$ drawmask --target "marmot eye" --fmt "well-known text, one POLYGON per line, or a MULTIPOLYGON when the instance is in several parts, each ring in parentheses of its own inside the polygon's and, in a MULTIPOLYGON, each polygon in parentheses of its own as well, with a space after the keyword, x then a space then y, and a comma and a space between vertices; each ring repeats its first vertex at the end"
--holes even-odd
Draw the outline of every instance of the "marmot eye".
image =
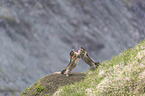
POLYGON ((74 51, 71 51, 70 54, 70 56, 74 55, 74 51))

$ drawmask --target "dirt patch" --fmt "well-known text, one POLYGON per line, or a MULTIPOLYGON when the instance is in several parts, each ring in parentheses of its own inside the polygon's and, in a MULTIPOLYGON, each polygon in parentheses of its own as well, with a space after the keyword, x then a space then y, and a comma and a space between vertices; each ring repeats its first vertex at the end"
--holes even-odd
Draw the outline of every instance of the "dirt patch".
POLYGON ((77 72, 73 73, 69 76, 68 77, 62 74, 58 73, 54 73, 41 78, 40 79, 39 81, 32 86, 31 87, 31 88, 27 90, 26 88, 27 91, 23 92, 22 96, 25 95, 23 96, 28 95, 39 96, 41 93, 41 95, 44 94, 42 95, 47 94, 53 94, 56 90, 57 92, 57 89, 61 86, 67 85, 70 84, 77 82, 78 82, 84 79, 85 75, 86 74, 80 73, 75 73, 77 72), (43 88, 41 92, 40 90, 42 89, 39 89, 39 92, 37 89, 38 85, 42 87, 40 88, 43 88))

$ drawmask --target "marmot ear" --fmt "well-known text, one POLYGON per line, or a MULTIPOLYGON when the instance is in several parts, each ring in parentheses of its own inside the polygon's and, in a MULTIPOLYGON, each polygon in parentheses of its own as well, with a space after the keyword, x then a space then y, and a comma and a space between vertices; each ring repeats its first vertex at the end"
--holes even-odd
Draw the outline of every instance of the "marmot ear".
POLYGON ((70 51, 70 56, 73 56, 74 54, 74 49, 72 49, 71 53, 70 51))
POLYGON ((85 50, 82 46, 81 49, 85 50))
POLYGON ((81 46, 81 51, 83 52, 87 51, 82 47, 81 46))

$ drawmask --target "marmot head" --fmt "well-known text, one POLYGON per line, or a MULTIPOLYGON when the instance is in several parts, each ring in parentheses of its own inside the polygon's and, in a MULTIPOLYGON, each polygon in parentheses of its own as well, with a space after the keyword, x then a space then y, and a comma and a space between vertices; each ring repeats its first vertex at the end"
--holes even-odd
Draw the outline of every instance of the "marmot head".
POLYGON ((70 56, 73 56, 75 52, 73 48, 71 52, 70 51, 70 56))
POLYGON ((81 57, 85 57, 83 56, 87 53, 86 50, 82 47, 80 47, 78 51, 78 52, 80 56, 81 57))

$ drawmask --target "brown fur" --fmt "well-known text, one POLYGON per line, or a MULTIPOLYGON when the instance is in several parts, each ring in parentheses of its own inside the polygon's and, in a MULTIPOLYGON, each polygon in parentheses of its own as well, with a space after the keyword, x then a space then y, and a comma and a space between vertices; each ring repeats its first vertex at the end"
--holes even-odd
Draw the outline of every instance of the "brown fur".
POLYGON ((81 47, 79 50, 79 53, 81 58, 84 62, 90 66, 90 69, 95 69, 97 65, 98 67, 99 63, 100 62, 94 62, 88 55, 88 54, 85 49, 81 47))
POLYGON ((77 65, 79 60, 79 54, 73 50, 70 52, 70 61, 68 65, 65 69, 61 71, 61 74, 66 74, 67 77, 71 72, 77 65))
POLYGON ((65 69, 61 71, 61 74, 66 74, 66 76, 70 76, 69 75, 72 71, 78 64, 79 58, 80 58, 86 63, 90 66, 90 69, 95 69, 98 65, 99 67, 99 62, 96 62, 92 61, 92 60, 88 55, 88 54, 85 49, 81 47, 78 51, 78 53, 73 50, 70 52, 70 61, 68 65, 65 69))

